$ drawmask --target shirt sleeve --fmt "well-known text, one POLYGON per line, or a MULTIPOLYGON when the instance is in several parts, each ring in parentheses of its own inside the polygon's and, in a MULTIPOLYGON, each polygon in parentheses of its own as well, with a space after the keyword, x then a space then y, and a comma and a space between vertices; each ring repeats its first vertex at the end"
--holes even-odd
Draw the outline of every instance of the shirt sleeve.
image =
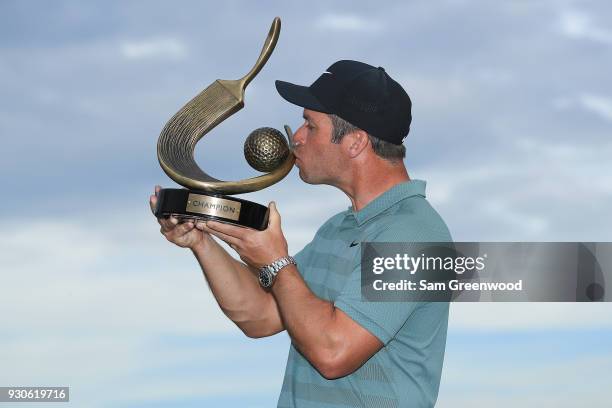
MULTIPOLYGON (((373 334, 385 345, 394 337, 414 312, 423 305, 423 302, 413 301, 403 301, 383 302, 362 300, 361 291, 361 251, 359 251, 351 273, 344 287, 333 304, 357 323, 373 334)), ((371 241, 378 242, 429 242, 448 241, 447 237, 434 232, 430 233, 421 231, 417 233, 406 233, 411 230, 398 226, 384 231, 371 241)))
POLYGON ((385 345, 393 338, 418 306, 419 302, 382 302, 362 301, 361 296, 361 266, 359 262, 352 271, 349 279, 344 288, 336 299, 334 305, 345 313, 353 320, 378 338, 385 345))

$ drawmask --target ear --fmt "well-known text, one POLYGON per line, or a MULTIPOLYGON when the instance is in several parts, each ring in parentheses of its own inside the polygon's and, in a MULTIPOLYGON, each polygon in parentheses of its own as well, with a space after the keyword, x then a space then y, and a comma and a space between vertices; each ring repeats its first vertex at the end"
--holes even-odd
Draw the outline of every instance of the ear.
POLYGON ((347 152, 347 153, 350 158, 354 158, 362 154, 370 142, 367 132, 359 129, 350 133, 345 135, 342 140, 342 143, 347 152))

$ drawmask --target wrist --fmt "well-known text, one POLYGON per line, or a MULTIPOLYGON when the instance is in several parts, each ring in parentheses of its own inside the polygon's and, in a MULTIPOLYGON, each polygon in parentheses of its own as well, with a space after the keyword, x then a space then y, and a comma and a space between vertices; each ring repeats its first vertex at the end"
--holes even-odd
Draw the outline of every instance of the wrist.
POLYGON ((198 254, 196 253, 207 252, 209 247, 213 241, 211 237, 206 235, 205 234, 202 238, 195 243, 189 247, 193 253, 198 254))
POLYGON ((289 257, 289 254, 285 252, 286 253, 280 253, 276 255, 273 255, 269 257, 265 257, 269 260, 268 261, 261 264, 262 265, 257 268, 259 269, 272 264, 277 261, 283 258, 289 257))
POLYGON ((292 257, 287 255, 281 257, 277 259, 271 263, 263 266, 259 270, 259 280, 262 287, 267 288, 271 288, 278 274, 285 268, 292 264, 297 265, 296 260, 292 257))

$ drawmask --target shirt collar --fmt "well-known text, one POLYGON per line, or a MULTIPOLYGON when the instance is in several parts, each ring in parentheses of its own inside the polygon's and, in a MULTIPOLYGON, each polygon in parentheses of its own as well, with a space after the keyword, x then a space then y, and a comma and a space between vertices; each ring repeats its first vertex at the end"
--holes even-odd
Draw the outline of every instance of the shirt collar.
POLYGON ((425 193, 426 181, 422 180, 410 180, 410 181, 399 183, 371 201, 364 207, 355 213, 350 205, 347 210, 347 215, 353 215, 359 226, 375 216, 386 210, 398 202, 406 198, 419 195, 425 198, 425 193))

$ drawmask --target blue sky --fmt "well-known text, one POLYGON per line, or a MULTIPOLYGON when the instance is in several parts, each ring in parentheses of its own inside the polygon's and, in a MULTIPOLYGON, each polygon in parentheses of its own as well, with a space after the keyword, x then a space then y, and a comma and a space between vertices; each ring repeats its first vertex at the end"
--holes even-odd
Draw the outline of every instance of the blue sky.
MULTIPOLYGON (((406 88, 413 101, 413 125, 407 140, 406 164, 412 177, 427 180, 427 195, 458 241, 612 241, 612 164, 612 81, 612 8, 606 1, 391 1, 379 3, 355 1, 255 2, 9 1, 0 1, 0 136, 1 140, 0 183, 3 187, 0 216, 0 385, 71 385, 73 406, 104 407, 274 406, 279 391, 289 342, 285 334, 257 341, 247 339, 222 316, 190 254, 163 241, 146 203, 154 184, 173 185, 157 164, 156 141, 163 124, 189 99, 217 78, 236 79, 248 71, 256 58, 274 15, 283 18, 279 44, 267 65, 246 91, 246 107, 220 126, 197 146, 196 161, 213 176, 231 180, 255 175, 242 156, 242 143, 251 130, 263 126, 301 125, 301 110, 284 102, 273 88, 275 78, 308 85, 335 60, 349 58, 382 66, 406 88)), ((607 399, 612 359, 612 311, 607 304, 499 304, 452 304, 445 368, 439 394, 439 407, 538 406, 602 406, 607 399)), ((292 253, 300 250, 325 219, 350 205, 346 196, 330 187, 305 185, 294 171, 278 185, 243 197, 263 203, 276 200, 292 253)))

